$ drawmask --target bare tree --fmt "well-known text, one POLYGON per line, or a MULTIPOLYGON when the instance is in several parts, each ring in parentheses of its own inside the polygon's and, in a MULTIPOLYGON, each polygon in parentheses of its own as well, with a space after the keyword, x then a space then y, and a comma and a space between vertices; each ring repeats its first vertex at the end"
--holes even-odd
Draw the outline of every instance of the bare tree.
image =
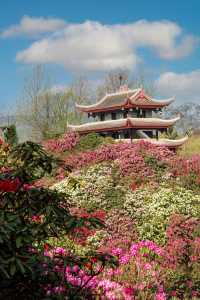
POLYGON ((70 88, 71 88, 72 105, 72 109, 73 111, 71 115, 72 119, 73 117, 73 122, 78 123, 80 123, 84 116, 85 115, 80 112, 78 112, 75 106, 75 103, 82 104, 90 104, 92 101, 92 94, 93 96, 92 86, 88 79, 84 76, 80 76, 76 78, 75 78, 72 83, 70 88))
POLYGON ((154 93, 155 89, 151 80, 147 79, 147 76, 145 76, 144 72, 140 71, 137 75, 131 74, 129 70, 125 69, 119 69, 107 73, 105 77, 105 79, 103 83, 97 87, 96 96, 97 94, 97 99, 99 99, 103 97, 107 93, 113 93, 119 91, 120 87, 121 86, 126 85, 130 88, 136 88, 143 87, 146 91, 147 93, 151 95, 154 93))
POLYGON ((102 98, 107 93, 113 93, 119 90, 119 89, 121 85, 125 85, 130 86, 130 74, 128 70, 124 69, 119 69, 117 70, 111 71, 106 74, 105 78, 103 83, 97 87, 96 95, 98 99, 102 98))
POLYGON ((64 92, 56 92, 51 89, 50 81, 47 75, 43 66, 35 66, 30 76, 26 79, 24 87, 23 96, 18 106, 17 119, 19 123, 29 127, 31 130, 33 140, 39 140, 43 139, 47 137, 51 134, 56 134, 63 133, 66 129, 67 122, 70 115, 70 106, 72 106, 72 93, 70 89, 69 89, 64 92))

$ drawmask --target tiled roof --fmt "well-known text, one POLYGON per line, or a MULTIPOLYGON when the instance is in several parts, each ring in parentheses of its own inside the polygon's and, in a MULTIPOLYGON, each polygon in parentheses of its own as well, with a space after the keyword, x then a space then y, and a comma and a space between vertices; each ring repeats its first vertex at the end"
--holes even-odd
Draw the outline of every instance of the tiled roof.
MULTIPOLYGON (((139 141, 143 140, 161 146, 165 146, 169 148, 175 148, 181 146, 188 140, 188 136, 186 136, 184 137, 176 140, 164 139, 155 140, 157 139, 139 139, 139 141)), ((133 140, 127 139, 119 139, 114 141, 116 141, 116 142, 120 141, 124 142, 128 142, 137 143, 138 141, 138 139, 131 139, 133 140)))
POLYGON ((146 94, 142 88, 138 88, 138 89, 131 90, 129 89, 110 94, 108 94, 95 104, 85 106, 76 104, 77 109, 84 112, 93 112, 102 111, 120 108, 123 107, 139 107, 156 108, 160 108, 169 105, 172 101, 173 103, 174 98, 166 99, 167 100, 157 101, 158 100, 152 98, 146 94))
POLYGON ((156 118, 131 118, 112 120, 101 121, 82 124, 83 125, 72 125, 68 124, 68 128, 70 131, 74 131, 82 133, 95 132, 110 131, 118 129, 133 128, 137 128, 144 129, 148 128, 152 129, 161 128, 167 128, 171 126, 177 121, 181 118, 177 117, 172 119, 167 120, 156 118))

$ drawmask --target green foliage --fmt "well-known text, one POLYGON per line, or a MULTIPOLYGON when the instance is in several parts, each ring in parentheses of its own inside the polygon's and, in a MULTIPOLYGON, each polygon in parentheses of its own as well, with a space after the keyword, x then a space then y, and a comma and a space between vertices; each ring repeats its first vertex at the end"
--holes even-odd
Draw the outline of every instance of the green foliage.
POLYGON ((12 125, 5 127, 3 131, 4 135, 5 142, 11 145, 12 146, 13 146, 17 145, 18 141, 17 130, 16 132, 16 127, 13 123, 12 125))
POLYGON ((105 138, 95 133, 90 133, 86 135, 81 137, 79 142, 76 148, 80 151, 93 150, 97 148, 99 146, 103 144, 113 143, 113 139, 111 138, 105 138))
POLYGON ((15 177, 19 177, 20 180, 24 182, 31 182, 35 180, 43 177, 46 173, 50 174, 55 166, 62 162, 61 161, 46 153, 43 149, 41 145, 29 141, 18 145, 12 149, 9 156, 12 161, 14 168, 13 173, 15 177))
POLYGON ((167 167, 167 165, 164 161, 160 161, 155 157, 152 155, 146 155, 144 158, 145 163, 149 166, 159 175, 163 173, 163 171, 165 171, 167 167))

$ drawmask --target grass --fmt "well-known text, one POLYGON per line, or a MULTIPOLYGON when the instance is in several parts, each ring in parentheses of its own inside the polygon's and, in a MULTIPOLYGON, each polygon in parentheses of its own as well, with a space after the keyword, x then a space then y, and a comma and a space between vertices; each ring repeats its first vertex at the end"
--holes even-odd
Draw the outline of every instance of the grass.
POLYGON ((193 155, 198 154, 200 155, 200 136, 199 134, 195 134, 191 136, 188 140, 184 146, 183 144, 183 146, 179 153, 180 155, 185 157, 189 157, 193 155))

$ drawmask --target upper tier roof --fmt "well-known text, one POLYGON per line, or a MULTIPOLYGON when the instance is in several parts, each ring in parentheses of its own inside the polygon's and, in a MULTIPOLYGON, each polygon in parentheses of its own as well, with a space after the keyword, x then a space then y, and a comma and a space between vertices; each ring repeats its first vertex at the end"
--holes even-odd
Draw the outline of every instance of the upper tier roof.
POLYGON ((80 111, 87 112, 96 112, 107 111, 116 109, 127 108, 141 107, 142 108, 160 108, 164 107, 168 105, 172 102, 174 101, 174 97, 160 101, 158 101, 147 95, 142 88, 132 90, 128 89, 120 90, 121 91, 115 93, 107 94, 101 100, 94 104, 90 105, 80 105, 76 104, 76 106, 80 111))

